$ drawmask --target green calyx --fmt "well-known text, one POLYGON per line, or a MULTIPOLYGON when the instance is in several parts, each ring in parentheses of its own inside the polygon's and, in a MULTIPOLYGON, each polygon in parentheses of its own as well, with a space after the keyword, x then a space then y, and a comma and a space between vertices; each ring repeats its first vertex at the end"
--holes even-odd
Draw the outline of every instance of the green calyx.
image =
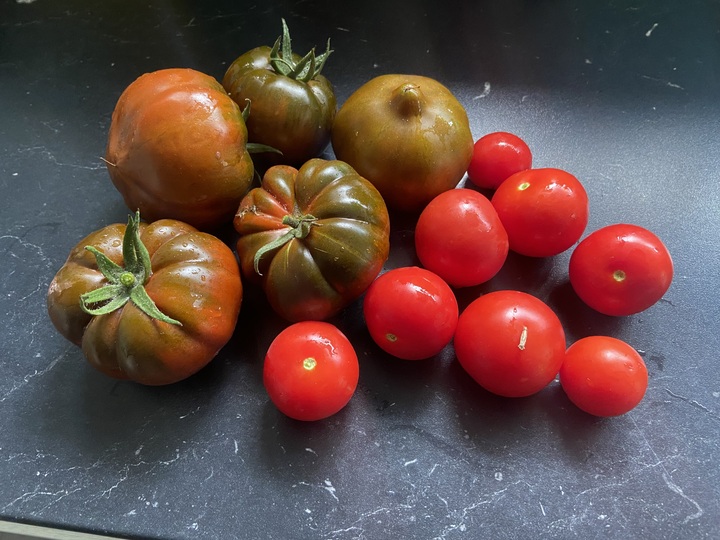
POLYGON ((260 261, 264 255, 278 249, 294 239, 302 239, 308 236, 313 225, 316 225, 317 218, 309 214, 300 216, 285 215, 281 222, 291 228, 286 233, 273 241, 266 244, 256 251, 253 261, 255 271, 258 275, 262 275, 259 268, 260 261))
POLYGON ((139 309, 152 318, 174 325, 183 325, 178 321, 171 318, 162 313, 147 293, 144 286, 152 274, 149 252, 140 239, 139 231, 140 216, 138 211, 134 216, 130 215, 123 239, 123 256, 125 267, 120 266, 111 260, 103 253, 93 246, 88 246, 84 248, 94 254, 98 268, 109 283, 104 286, 79 296, 82 310, 91 315, 101 315, 108 314, 124 306, 128 301, 132 301, 139 309))
POLYGON ((328 39, 326 51, 318 56, 315 55, 315 48, 311 49, 306 55, 296 62, 293 57, 291 42, 289 31, 286 21, 282 18, 283 35, 277 39, 270 52, 270 64, 276 73, 307 83, 318 76, 323 68, 328 57, 332 51, 330 48, 330 39, 328 39))

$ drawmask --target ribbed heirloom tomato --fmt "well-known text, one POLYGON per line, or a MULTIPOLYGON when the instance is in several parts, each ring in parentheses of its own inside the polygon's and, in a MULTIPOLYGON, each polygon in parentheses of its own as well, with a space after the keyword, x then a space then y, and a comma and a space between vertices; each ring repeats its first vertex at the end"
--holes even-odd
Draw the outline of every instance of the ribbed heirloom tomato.
POLYGON ((210 362, 231 337, 235 329, 243 293, 239 270, 234 254, 220 239, 175 220, 160 220, 149 224, 141 223, 137 213, 130 218, 127 226, 119 224, 109 225, 87 236, 76 245, 50 284, 47 301, 51 321, 64 337, 81 347, 89 363, 105 374, 120 379, 130 379, 146 385, 170 384, 190 376, 210 362))
POLYGON ((320 420, 336 413, 346 406, 356 389, 359 377, 359 364, 355 350, 345 335, 335 326, 325 322, 305 321, 291 325, 282 331, 272 342, 265 356, 263 371, 263 381, 270 399, 281 412, 294 419, 308 421, 320 420))
POLYGON ((389 216, 384 201, 376 189, 345 162, 314 159, 305 163, 299 170, 289 166, 277 165, 270 168, 264 176, 261 187, 253 189, 242 201, 234 221, 234 226, 239 235, 237 249, 243 274, 250 280, 261 284, 273 309, 288 321, 321 320, 334 315, 365 292, 382 268, 389 254, 389 216))
POLYGON ((595 231, 582 240, 572 253, 569 266, 569 276, 572 287, 581 299, 593 309, 610 316, 625 316, 641 312, 658 302, 669 288, 673 277, 673 261, 667 248, 655 234, 640 226, 629 224, 614 224, 595 231))
POLYGON ((519 397, 531 395, 541 390, 555 378, 565 357, 566 344, 564 331, 560 321, 552 309, 539 299, 524 292, 508 290, 490 292, 473 301, 460 315, 454 341, 455 351, 460 364, 476 382, 490 392, 507 397, 519 397))
POLYGON ((416 267, 403 267, 387 271, 375 280, 365 294, 363 306, 364 317, 371 337, 384 351, 401 359, 414 360, 428 358, 437 354, 451 341, 457 325, 458 315, 458 305, 452 289, 437 275, 425 269, 416 267))

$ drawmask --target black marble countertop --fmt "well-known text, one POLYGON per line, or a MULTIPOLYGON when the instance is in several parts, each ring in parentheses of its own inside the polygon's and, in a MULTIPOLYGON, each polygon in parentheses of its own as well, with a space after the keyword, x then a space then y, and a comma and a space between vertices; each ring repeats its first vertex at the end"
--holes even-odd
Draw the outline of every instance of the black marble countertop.
MULTIPOLYGON (((716 0, 435 2, 223 1, 160 1, 0 0, 0 351, 0 519, 133 538, 253 539, 502 538, 712 538, 720 522, 720 338, 717 330, 720 181, 720 3, 716 0), (567 169, 584 182, 591 201, 590 230, 626 220, 652 229, 665 241, 675 260, 675 279, 665 298, 644 313, 619 319, 597 315, 581 304, 567 283, 568 253, 543 261, 511 256, 503 272, 485 286, 460 293, 463 300, 496 288, 520 288, 550 303, 565 324, 569 341, 591 334, 608 334, 627 340, 643 354, 651 377, 644 401, 628 415, 609 419, 592 418, 571 405, 556 382, 532 398, 500 400, 478 388, 458 366, 451 347, 427 362, 402 362, 384 355, 368 338, 357 303, 333 320, 354 342, 361 361, 360 386, 347 409, 324 422, 298 423, 283 417, 268 401, 260 379, 264 352, 283 323, 270 313, 261 296, 248 292, 235 337, 208 367, 184 383, 154 389, 108 379, 86 364, 81 352, 55 332, 45 312, 47 285, 81 237, 110 223, 126 221, 128 212, 101 162, 113 107, 122 90, 141 73, 167 67, 192 67, 219 78, 238 54, 278 37, 281 16, 288 21, 297 49, 322 48, 329 36, 335 51, 324 70, 342 103, 356 87, 378 74, 400 72, 428 75, 446 84, 466 107, 475 138, 495 130, 520 134, 534 150, 534 165, 567 169)), ((393 223, 391 267, 414 263, 412 222, 393 223)))

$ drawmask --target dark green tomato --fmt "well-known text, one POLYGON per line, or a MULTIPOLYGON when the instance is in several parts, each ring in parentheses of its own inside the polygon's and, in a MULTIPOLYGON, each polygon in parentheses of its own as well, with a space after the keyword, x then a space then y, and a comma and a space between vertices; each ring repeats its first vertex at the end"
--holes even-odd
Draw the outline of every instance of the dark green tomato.
POLYGON ((398 74, 380 75, 361 86, 347 99, 337 114, 332 131, 332 145, 337 158, 348 163, 376 186, 391 209, 414 212, 422 210, 434 197, 457 186, 467 170, 473 153, 473 140, 466 111, 450 90, 437 81, 423 76, 398 74))
POLYGON ((236 246, 244 277, 262 284, 270 304, 279 315, 292 322, 325 319, 337 313, 365 292, 381 270, 389 252, 389 217, 385 203, 376 188, 344 162, 313 159, 304 164, 299 170, 281 165, 271 167, 264 176, 261 187, 251 190, 242 201, 233 224, 240 235, 236 246))
MULTIPOLYGON (((222 83, 231 98, 243 109, 250 102, 250 110, 247 122, 249 142, 270 146, 282 152, 282 156, 275 154, 263 154, 276 163, 283 163, 298 166, 311 158, 319 156, 329 143, 331 129, 337 108, 334 90, 328 79, 319 74, 306 82, 276 72, 270 63, 271 47, 261 46, 242 55, 231 64, 224 77, 222 83)), ((298 54, 292 54, 295 63, 302 59, 298 54)))

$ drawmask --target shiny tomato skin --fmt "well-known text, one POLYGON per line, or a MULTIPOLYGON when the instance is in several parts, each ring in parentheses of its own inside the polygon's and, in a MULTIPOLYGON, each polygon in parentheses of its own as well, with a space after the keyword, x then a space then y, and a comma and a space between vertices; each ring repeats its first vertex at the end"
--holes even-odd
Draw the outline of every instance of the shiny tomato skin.
POLYGON ((347 405, 356 389, 359 377, 359 365, 357 355, 351 343, 339 329, 330 323, 313 321, 305 321, 290 325, 278 334, 271 344, 266 354, 263 369, 263 382, 270 399, 279 410, 290 418, 305 421, 321 420, 335 414, 347 405))
POLYGON ((670 287, 673 276, 673 261, 667 248, 655 234, 645 228, 631 224, 614 224, 596 230, 580 242, 571 255, 569 267, 569 276, 572 287, 578 295, 587 305, 603 314, 613 316, 627 316, 644 311, 660 300, 670 287))
POLYGON ((577 341, 568 348, 563 364, 560 369, 560 383, 568 397, 578 408, 592 415, 604 417, 621 415, 627 413, 639 404, 647 390, 648 376, 646 365, 637 351, 624 341, 612 337, 602 336, 590 336, 577 341))
POLYGON ((152 221, 164 218, 178 219, 203 230, 212 230, 231 222, 240 201, 252 184, 254 172, 253 162, 247 149, 248 135, 241 109, 228 95, 220 83, 212 77, 192 69, 170 68, 143 74, 128 86, 120 96, 112 115, 105 158, 110 178, 131 211, 139 210, 145 219, 152 221))
POLYGON ((494 208, 488 199, 479 192, 465 188, 457 188, 440 194, 427 205, 418 218, 415 231, 415 245, 417 256, 424 267, 438 275, 453 287, 473 286, 486 282, 498 273, 507 258, 508 250, 508 239, 507 234, 494 208))
POLYGON ((580 239, 587 226, 589 213, 589 203, 587 194, 583 186, 575 176, 561 169, 549 168, 523 170, 511 176, 500 185, 492 197, 492 202, 508 234, 510 249, 522 255, 534 257, 547 257, 556 255, 570 248, 580 239))
POLYGON ((390 270, 378 277, 369 288, 364 297, 363 310, 365 321, 372 339, 387 353, 405 360, 418 360, 428 358, 437 354, 452 340, 457 324, 459 309, 453 290, 439 276, 425 269, 417 267, 403 267, 390 270))
POLYGON ((503 290, 489 293, 473 301, 460 315, 454 341, 456 356, 461 366, 483 388, 498 395, 508 397, 525 397, 540 391, 555 378, 565 357, 566 343, 562 324, 553 310, 538 298, 520 291, 503 290))
POLYGON ((501 183, 515 173, 532 168, 532 153, 526 142, 515 134, 506 132, 494 132, 483 136, 475 142, 471 161, 467 171, 469 180, 478 187, 489 189, 497 189, 501 183))

